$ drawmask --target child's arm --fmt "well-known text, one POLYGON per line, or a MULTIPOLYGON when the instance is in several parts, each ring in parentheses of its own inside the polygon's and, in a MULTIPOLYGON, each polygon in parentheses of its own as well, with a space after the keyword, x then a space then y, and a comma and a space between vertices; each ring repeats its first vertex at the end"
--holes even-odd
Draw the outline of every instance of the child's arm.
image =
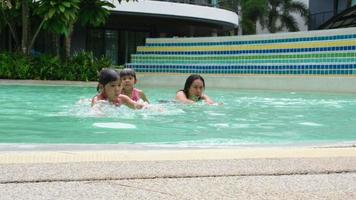
POLYGON ((206 104, 211 105, 215 104, 215 102, 210 99, 207 95, 203 95, 201 98, 203 99, 206 104))
POLYGON ((97 96, 96 96, 92 98, 91 103, 91 107, 93 107, 96 103, 98 99, 97 100, 97 96))
POLYGON ((142 90, 140 90, 139 93, 141 99, 145 102, 149 103, 149 102, 146 96, 142 90))
POLYGON ((120 96, 119 97, 123 104, 127 106, 132 109, 142 109, 144 106, 144 104, 139 103, 132 100, 132 99, 125 95, 120 94, 120 96))
POLYGON ((195 103, 195 102, 187 98, 183 91, 178 91, 176 94, 176 100, 177 100, 182 103, 189 104, 195 103))

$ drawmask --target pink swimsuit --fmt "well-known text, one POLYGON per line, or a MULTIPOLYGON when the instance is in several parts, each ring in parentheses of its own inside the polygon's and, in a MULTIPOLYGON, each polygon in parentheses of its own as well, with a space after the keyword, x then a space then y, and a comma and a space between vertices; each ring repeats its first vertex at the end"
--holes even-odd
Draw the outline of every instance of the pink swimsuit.
POLYGON ((136 102, 140 99, 140 97, 139 90, 138 90, 135 88, 133 88, 131 96, 131 99, 136 102))
MULTIPOLYGON (((108 100, 106 96, 102 93, 99 94, 93 98, 92 99, 92 104, 93 104, 97 101, 99 100, 103 100, 107 101, 108 100)), ((122 103, 120 99, 121 98, 116 98, 112 103, 116 106, 120 106, 122 103)))

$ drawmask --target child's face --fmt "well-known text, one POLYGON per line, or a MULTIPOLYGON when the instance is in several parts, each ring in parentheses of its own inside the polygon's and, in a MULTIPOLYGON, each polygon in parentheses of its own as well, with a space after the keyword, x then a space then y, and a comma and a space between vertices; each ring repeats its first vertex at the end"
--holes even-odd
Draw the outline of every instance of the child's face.
POLYGON ((113 81, 108 83, 104 86, 104 90, 105 94, 110 101, 112 101, 116 99, 120 94, 122 89, 121 85, 121 81, 119 80, 115 80, 117 81, 113 81))
POLYGON ((127 90, 128 89, 132 89, 135 83, 136 83, 136 79, 132 76, 129 75, 121 77, 122 85, 123 89, 127 90))
POLYGON ((204 90, 204 86, 202 80, 198 79, 196 79, 196 81, 195 79, 189 89, 189 94, 190 98, 198 98, 202 96, 204 90))

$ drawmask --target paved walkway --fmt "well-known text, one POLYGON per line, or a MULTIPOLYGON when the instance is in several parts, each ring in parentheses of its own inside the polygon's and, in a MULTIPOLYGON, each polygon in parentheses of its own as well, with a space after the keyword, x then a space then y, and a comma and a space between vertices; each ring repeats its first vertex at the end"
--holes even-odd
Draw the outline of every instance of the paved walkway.
POLYGON ((348 147, 346 148, 291 148, 211 149, 189 150, 99 150, 93 151, 75 150, 7 151, 0 148, 0 199, 146 199, 356 199, 356 148, 348 147))

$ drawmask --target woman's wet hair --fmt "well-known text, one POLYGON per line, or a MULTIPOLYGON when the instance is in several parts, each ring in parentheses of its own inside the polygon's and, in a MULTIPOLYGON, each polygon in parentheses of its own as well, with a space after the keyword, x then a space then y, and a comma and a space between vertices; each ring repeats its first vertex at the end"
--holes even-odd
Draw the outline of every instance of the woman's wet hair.
MULTIPOLYGON (((120 78, 119 73, 113 69, 108 68, 104 68, 100 71, 99 76, 99 78, 98 82, 104 86, 110 82, 119 80, 120 78)), ((97 87, 97 91, 99 92, 99 84, 97 87)))
POLYGON ((136 74, 134 70, 135 69, 129 68, 123 68, 125 69, 121 70, 119 75, 121 76, 119 77, 130 76, 134 77, 135 81, 136 79, 136 74))
POLYGON ((193 74, 189 76, 186 80, 183 91, 187 98, 189 97, 189 89, 194 81, 198 79, 200 79, 203 83, 203 88, 205 88, 205 82, 202 76, 201 76, 197 74, 193 74))

